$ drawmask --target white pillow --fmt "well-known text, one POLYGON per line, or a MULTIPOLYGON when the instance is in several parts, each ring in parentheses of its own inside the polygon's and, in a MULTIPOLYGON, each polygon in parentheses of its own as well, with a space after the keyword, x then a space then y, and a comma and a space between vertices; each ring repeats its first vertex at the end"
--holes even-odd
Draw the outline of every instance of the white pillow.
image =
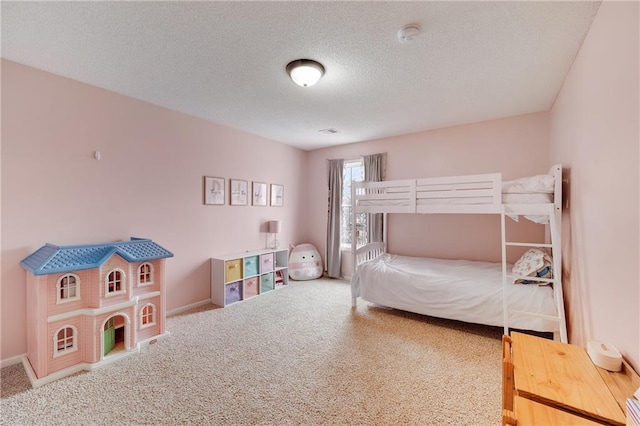
POLYGON ((554 191, 555 180, 553 175, 550 175, 539 175, 517 179, 511 181, 503 182, 503 192, 508 193, 553 193, 554 191))

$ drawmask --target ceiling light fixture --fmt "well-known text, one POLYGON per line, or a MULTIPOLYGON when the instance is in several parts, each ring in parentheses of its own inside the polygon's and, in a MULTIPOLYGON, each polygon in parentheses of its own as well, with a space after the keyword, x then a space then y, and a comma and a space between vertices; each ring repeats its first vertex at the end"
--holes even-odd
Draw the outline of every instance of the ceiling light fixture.
POLYGON ((300 59, 290 62, 286 67, 286 71, 294 82, 300 86, 305 87, 309 87, 315 85, 323 75, 325 70, 321 63, 307 59, 300 59))

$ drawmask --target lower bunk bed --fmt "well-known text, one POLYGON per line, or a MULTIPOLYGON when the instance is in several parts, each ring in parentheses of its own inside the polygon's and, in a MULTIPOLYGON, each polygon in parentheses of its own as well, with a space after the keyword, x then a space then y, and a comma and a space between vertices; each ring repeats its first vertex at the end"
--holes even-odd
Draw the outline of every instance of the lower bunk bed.
POLYGON ((548 285, 524 284, 510 284, 503 295, 503 272, 501 263, 460 260, 451 260, 402 256, 386 253, 384 243, 372 243, 358 248, 356 259, 361 259, 351 280, 352 306, 356 306, 358 297, 375 304, 429 316, 499 327, 504 327, 503 304, 505 295, 508 305, 508 322, 510 328, 555 333, 559 332, 559 322, 546 319, 542 316, 557 316, 556 304, 552 287, 548 285), (519 311, 540 314, 540 317, 516 313, 519 311))

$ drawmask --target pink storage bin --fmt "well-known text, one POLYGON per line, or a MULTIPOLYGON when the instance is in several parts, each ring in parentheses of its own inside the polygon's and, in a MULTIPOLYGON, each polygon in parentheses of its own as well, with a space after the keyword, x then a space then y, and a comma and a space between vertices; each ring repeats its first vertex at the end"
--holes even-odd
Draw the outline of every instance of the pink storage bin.
POLYGON ((274 267, 274 257, 273 253, 268 253, 260 256, 260 273, 264 273, 273 271, 274 267))
POLYGON ((253 278, 249 278, 244 281, 244 299, 255 296, 259 294, 259 278, 257 277, 251 277, 253 278))

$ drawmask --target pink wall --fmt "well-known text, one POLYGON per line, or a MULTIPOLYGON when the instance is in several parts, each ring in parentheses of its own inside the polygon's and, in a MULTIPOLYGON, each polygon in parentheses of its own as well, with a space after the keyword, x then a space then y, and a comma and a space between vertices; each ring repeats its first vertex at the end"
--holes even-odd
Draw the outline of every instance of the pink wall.
MULTIPOLYGON (((151 238, 174 252, 177 257, 167 260, 167 310, 209 299, 209 256, 263 247, 266 235, 259 231, 266 220, 279 219, 283 222, 282 243, 312 242, 323 254, 325 249, 327 184, 326 158, 352 158, 376 152, 388 152, 387 179, 482 173, 501 171, 505 180, 545 172, 552 163, 563 163, 571 170, 570 207, 565 216, 566 288, 571 342, 583 345, 592 337, 614 343, 640 369, 639 209, 638 2, 604 2, 551 112, 528 115, 319 150, 308 153, 235 130, 3 60, 1 72, 2 178, 1 343, 0 360, 26 352, 25 307, 25 275, 18 261, 46 242, 68 244, 100 242, 139 236, 151 238), (202 206, 202 175, 282 183, 286 186, 285 208, 202 206), (103 160, 99 162, 91 157, 94 150, 102 150, 103 160)), ((389 249, 408 254, 495 260, 499 258, 499 226, 495 217, 397 216, 391 218, 389 249)), ((523 238, 539 236, 539 227, 525 222, 516 230, 523 238)))
POLYGON ((26 353, 26 277, 19 261, 46 242, 63 245, 112 241, 136 236, 150 238, 176 254, 166 262, 167 311, 206 300, 210 297, 208 260, 211 256, 266 247, 264 223, 269 220, 280 219, 284 227, 279 239, 284 244, 295 241, 306 223, 298 212, 303 185, 300 180, 305 154, 301 150, 8 61, 2 59, 2 225, 1 344, 0 360, 26 353), (285 184, 285 207, 220 206, 203 206, 202 201, 202 180, 205 175, 285 184), (102 151, 102 161, 93 159, 93 150, 102 151))
MULTIPOLYGON (((324 255, 326 245, 327 179, 326 159, 337 158, 354 159, 361 155, 387 151, 387 180, 425 177, 502 172, 505 180, 536 174, 546 173, 549 168, 548 113, 539 113, 419 133, 397 137, 312 151, 308 155, 307 180, 308 189, 305 214, 314 226, 308 228, 308 240, 324 255)), ((389 221, 389 250, 395 253, 448 258, 500 261, 500 220, 498 215, 391 215, 389 221)), ((515 226, 509 226, 509 237, 525 240, 543 238, 543 227, 524 220, 515 226)), ((520 252, 510 252, 512 260, 518 256, 520 252)))
POLYGON ((551 112, 551 158, 570 167, 570 207, 567 211, 564 229, 567 246, 565 286, 569 302, 568 311, 571 342, 584 346, 590 339, 603 340, 614 344, 639 370, 640 366, 640 342, 639 209, 639 4, 635 2, 612 2, 603 2, 551 112))

